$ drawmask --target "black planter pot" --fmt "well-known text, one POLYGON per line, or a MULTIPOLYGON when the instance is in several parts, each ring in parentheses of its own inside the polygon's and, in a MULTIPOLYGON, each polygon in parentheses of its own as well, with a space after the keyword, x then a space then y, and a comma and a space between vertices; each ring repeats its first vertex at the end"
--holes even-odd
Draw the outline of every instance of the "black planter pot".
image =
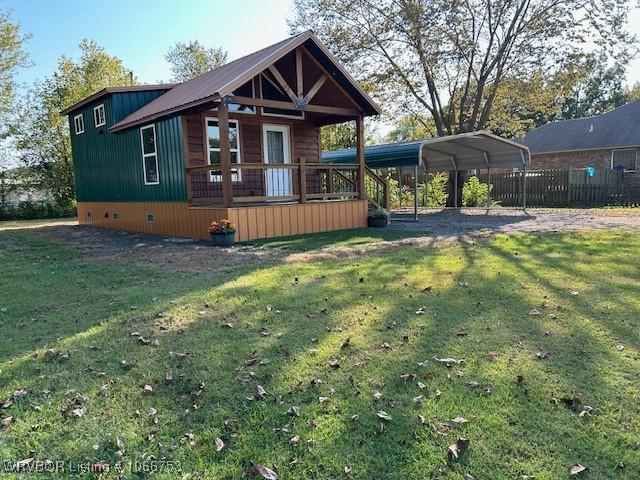
POLYGON ((388 220, 387 218, 376 218, 368 217, 368 225, 369 227, 378 228, 386 227, 388 220))
POLYGON ((217 246, 226 247, 232 246, 234 244, 235 236, 235 232, 230 233, 212 233, 211 236, 213 245, 217 246))

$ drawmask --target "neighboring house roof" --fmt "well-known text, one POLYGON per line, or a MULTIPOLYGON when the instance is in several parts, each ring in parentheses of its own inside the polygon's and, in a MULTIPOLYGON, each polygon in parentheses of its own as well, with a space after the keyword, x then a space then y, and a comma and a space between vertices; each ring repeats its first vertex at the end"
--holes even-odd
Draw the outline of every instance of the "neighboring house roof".
POLYGON ((636 101, 600 115, 569 120, 552 122, 531 131, 519 141, 528 146, 532 154, 555 152, 606 149, 623 147, 640 146, 640 101, 636 101))
POLYGON ((114 132, 152 121, 157 118, 173 114, 195 106, 210 102, 218 98, 228 95, 300 45, 305 44, 311 52, 363 109, 368 115, 381 114, 380 108, 346 71, 313 33, 312 31, 306 31, 224 65, 220 67, 177 85, 167 92, 131 114, 110 128, 110 131, 114 132))
POLYGON ((142 91, 165 90, 169 90, 177 84, 168 84, 140 85, 113 87, 106 87, 60 112, 62 115, 66 115, 75 111, 81 108, 87 104, 104 96, 111 93, 118 93, 142 91))

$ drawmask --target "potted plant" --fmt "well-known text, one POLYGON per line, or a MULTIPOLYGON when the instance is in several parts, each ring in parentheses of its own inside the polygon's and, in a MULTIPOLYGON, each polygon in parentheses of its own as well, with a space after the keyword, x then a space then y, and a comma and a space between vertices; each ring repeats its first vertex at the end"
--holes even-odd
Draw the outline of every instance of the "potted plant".
POLYGON ((379 208, 369 211, 368 218, 368 226, 370 227, 379 228, 384 227, 388 224, 389 218, 389 213, 386 209, 382 208, 379 208))
POLYGON ((236 228, 233 223, 226 219, 212 221, 208 229, 211 236, 213 245, 228 247, 233 245, 234 243, 236 228))

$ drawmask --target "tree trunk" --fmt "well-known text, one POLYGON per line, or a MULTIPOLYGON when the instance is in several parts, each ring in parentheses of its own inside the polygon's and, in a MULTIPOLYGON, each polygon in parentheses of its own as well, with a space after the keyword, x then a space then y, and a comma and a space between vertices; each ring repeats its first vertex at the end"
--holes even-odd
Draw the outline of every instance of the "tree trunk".
POLYGON ((447 187, 447 193, 448 195, 446 205, 448 207, 455 207, 455 178, 456 172, 458 177, 457 204, 458 208, 462 207, 462 192, 463 186, 466 181, 467 177, 467 171, 453 171, 449 172, 447 187))

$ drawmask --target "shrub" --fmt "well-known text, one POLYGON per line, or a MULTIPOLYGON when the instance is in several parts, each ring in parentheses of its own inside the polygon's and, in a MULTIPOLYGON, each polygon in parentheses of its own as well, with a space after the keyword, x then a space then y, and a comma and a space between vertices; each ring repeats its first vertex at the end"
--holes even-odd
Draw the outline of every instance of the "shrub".
POLYGON ((0 220, 26 220, 50 218, 72 217, 77 215, 75 204, 61 205, 50 202, 44 202, 24 201, 17 204, 10 204, 0 205, 0 220))
POLYGON ((419 195, 422 201, 422 206, 431 207, 441 207, 446 205, 447 197, 448 197, 447 190, 448 175, 445 173, 439 172, 434 174, 430 174, 429 182, 418 185, 419 195))
POLYGON ((464 206, 472 207, 488 205, 489 195, 492 186, 486 183, 481 183, 476 176, 472 176, 464 183, 462 194, 462 201, 464 206))
POLYGON ((370 210, 368 214, 369 218, 381 218, 388 219, 389 217, 389 213, 386 209, 382 208, 376 208, 378 209, 370 210))

